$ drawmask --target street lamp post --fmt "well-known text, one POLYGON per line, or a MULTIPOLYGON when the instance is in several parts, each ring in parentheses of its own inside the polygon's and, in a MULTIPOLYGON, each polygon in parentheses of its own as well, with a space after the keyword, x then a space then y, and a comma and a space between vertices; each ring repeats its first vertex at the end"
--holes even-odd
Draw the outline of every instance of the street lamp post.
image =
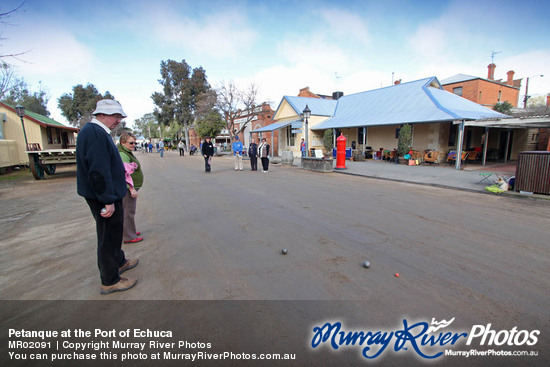
POLYGON ((311 111, 306 103, 306 106, 304 110, 303 111, 303 115, 305 122, 305 136, 306 152, 306 156, 309 157, 310 155, 310 151, 308 141, 308 121, 310 117, 311 113, 311 111))
POLYGON ((25 107, 19 104, 15 107, 16 114, 20 117, 22 125, 24 135, 25 143, 26 150, 28 150, 28 144, 25 127, 24 122, 25 111, 25 107))
POLYGON ((526 90, 524 100, 524 109, 526 108, 527 102, 530 97, 528 94, 529 80, 530 78, 539 77, 544 77, 544 75, 540 74, 542 75, 537 75, 531 76, 526 78, 526 90))

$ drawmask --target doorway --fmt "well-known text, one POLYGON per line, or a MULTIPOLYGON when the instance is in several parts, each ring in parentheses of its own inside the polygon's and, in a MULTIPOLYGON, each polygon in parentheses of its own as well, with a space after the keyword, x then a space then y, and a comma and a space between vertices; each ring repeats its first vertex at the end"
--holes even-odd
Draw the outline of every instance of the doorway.
POLYGON ((506 130, 500 132, 499 140, 498 157, 499 160, 510 160, 512 150, 513 142, 513 137, 514 133, 511 129, 510 131, 506 130), (508 132, 510 136, 508 144, 508 150, 506 151, 508 132))

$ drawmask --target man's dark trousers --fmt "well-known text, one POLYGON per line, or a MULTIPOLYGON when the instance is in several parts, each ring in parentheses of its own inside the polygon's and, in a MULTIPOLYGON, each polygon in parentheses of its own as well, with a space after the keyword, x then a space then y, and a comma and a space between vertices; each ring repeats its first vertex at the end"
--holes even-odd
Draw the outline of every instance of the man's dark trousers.
POLYGON ((251 154, 250 158, 251 168, 254 171, 258 170, 257 169, 257 156, 252 156, 251 154))
POLYGON ((106 206, 95 199, 86 199, 96 223, 97 240, 98 242, 97 252, 98 264, 102 285, 109 286, 115 284, 120 280, 119 269, 126 261, 124 253, 122 249, 124 213, 123 210, 122 200, 115 201, 115 211, 111 217, 105 218, 100 215, 100 211, 106 206))

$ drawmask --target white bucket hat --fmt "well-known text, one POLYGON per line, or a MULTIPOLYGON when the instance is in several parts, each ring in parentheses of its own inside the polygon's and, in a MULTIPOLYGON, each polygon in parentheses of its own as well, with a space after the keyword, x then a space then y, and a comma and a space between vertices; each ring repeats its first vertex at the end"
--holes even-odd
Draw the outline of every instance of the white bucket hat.
POLYGON ((119 102, 116 101, 111 99, 104 99, 97 102, 96 109, 92 114, 94 115, 101 114, 110 115, 119 114, 123 116, 124 118, 128 116, 124 113, 124 112, 119 102))

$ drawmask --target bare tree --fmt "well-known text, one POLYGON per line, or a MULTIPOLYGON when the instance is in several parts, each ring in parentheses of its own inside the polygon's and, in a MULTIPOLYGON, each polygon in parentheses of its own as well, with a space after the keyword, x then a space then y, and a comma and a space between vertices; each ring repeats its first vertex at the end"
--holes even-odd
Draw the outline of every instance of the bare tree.
POLYGON ((254 108, 257 104, 258 90, 257 86, 253 82, 249 86, 247 90, 239 90, 232 81, 228 82, 222 81, 216 90, 217 94, 217 99, 216 106, 218 110, 224 118, 227 129, 229 133, 232 145, 235 136, 242 132, 255 117, 254 108))
POLYGON ((4 99, 4 95, 11 89, 14 81, 14 71, 12 66, 0 60, 0 100, 4 99))
MULTIPOLYGON (((14 82, 14 70, 13 66, 9 64, 2 60, 0 60, 0 99, 3 99, 6 93, 13 87, 14 82)), ((4 12, 0 12, 0 24, 4 25, 8 23, 5 21, 15 13, 21 9, 25 2, 23 2, 18 6, 14 9, 4 12)), ((0 59, 10 57, 16 58, 27 52, 19 52, 21 53, 5 54, 0 54, 0 59)), ((0 42, 4 40, 0 32, 0 42)))
POLYGON ((196 102, 196 112, 195 116, 196 120, 208 116, 211 112, 216 106, 217 102, 217 96, 216 91, 211 89, 199 95, 196 102))
MULTIPOLYGON (((16 7, 16 8, 9 11, 3 12, 0 13, 0 24, 7 24, 6 19, 11 17, 12 15, 21 10, 21 9, 25 3, 24 0, 20 5, 16 7)), ((0 58, 4 58, 11 57, 15 58, 28 52, 29 51, 25 51, 23 52, 8 54, 0 54, 0 58)), ((3 38, 0 33, 0 41, 4 40, 6 38, 3 38)))

